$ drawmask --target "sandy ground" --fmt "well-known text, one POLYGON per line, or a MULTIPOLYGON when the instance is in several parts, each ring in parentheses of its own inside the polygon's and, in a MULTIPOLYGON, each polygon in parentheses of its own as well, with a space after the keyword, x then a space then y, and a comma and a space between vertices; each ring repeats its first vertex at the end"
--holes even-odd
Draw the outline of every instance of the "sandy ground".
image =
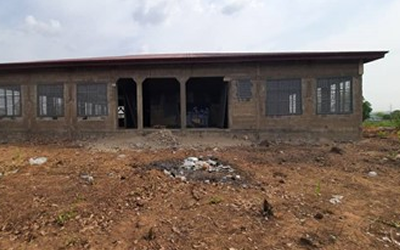
POLYGON ((267 144, 259 147, 246 138, 176 138, 166 130, 138 139, 120 138, 82 141, 72 143, 40 145, 33 143, 0 145, 0 249, 229 249, 400 249, 400 144, 397 137, 383 138, 367 138, 355 143, 327 143, 311 145, 267 144), (207 168, 185 172, 187 178, 174 178, 164 170, 172 167, 179 170, 183 160, 190 156, 211 159, 219 164, 232 167, 233 172, 208 172, 207 168), (30 165, 29 159, 34 157, 46 157, 48 161, 41 165, 30 165), (272 211, 264 205, 265 201, 272 206, 272 211))

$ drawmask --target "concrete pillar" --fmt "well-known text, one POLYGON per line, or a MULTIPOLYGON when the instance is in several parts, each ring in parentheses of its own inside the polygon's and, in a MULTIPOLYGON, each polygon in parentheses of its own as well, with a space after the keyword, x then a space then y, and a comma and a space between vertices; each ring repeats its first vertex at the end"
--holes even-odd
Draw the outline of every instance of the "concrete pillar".
POLYGON ((137 111, 137 129, 139 130, 143 130, 143 85, 144 79, 140 79, 136 78, 135 80, 137 89, 137 111))
POLYGON ((261 124, 260 126, 262 116, 264 116, 263 112, 264 108, 263 106, 264 102, 261 98, 262 98, 261 92, 262 88, 262 84, 264 84, 264 81, 257 79, 259 78, 250 81, 253 83, 252 94, 252 98, 254 99, 254 103, 256 112, 255 111, 256 117, 256 123, 255 128, 258 130, 260 130, 261 126, 261 124))
POLYGON ((185 78, 178 78, 177 80, 179 81, 180 85, 180 111, 181 125, 181 129, 186 129, 187 123, 187 106, 186 89, 186 85, 188 78, 184 77, 185 78))

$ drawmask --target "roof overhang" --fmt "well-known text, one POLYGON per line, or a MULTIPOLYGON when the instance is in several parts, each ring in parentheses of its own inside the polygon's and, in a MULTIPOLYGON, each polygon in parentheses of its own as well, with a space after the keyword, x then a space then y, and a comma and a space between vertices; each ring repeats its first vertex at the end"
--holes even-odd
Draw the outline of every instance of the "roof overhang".
POLYGON ((44 69, 55 68, 88 67, 122 66, 137 65, 157 65, 180 64, 202 64, 235 63, 282 62, 305 61, 352 62, 356 61, 366 63, 383 58, 388 51, 352 51, 350 52, 291 52, 269 53, 205 53, 171 54, 155 54, 127 56, 72 59, 24 62, 4 63, 0 63, 0 72, 4 70, 44 69))

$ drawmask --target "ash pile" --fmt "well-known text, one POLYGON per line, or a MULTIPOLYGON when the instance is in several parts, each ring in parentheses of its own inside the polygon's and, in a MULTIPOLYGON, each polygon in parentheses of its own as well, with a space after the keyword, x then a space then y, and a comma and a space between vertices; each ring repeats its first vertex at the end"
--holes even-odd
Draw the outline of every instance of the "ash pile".
POLYGON ((183 181, 200 181, 206 183, 243 183, 243 179, 241 175, 231 166, 227 164, 222 163, 219 159, 215 157, 210 156, 208 157, 189 157, 185 159, 181 162, 158 162, 151 164, 151 168, 160 170, 164 172, 168 177, 179 179, 183 181))

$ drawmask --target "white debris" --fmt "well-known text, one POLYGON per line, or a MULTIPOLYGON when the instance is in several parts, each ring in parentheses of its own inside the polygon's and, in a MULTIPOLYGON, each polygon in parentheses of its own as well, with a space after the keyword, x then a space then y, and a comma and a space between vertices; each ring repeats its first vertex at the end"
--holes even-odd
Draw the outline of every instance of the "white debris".
POLYGON ((377 176, 377 172, 373 171, 370 171, 368 174, 369 177, 376 177, 377 176))
POLYGON ((343 198, 343 196, 339 195, 332 195, 332 198, 328 201, 333 204, 337 204, 341 203, 341 201, 343 198))
POLYGON ((169 171, 165 169, 163 171, 165 175, 166 175, 173 178, 173 176, 170 171, 169 171))
POLYGON ((126 155, 125 154, 121 154, 119 155, 118 155, 117 159, 122 159, 126 158, 126 155))
POLYGON ((47 162, 47 158, 45 157, 32 157, 34 158, 30 158, 29 161, 30 165, 41 165, 47 162))
POLYGON ((85 180, 90 184, 93 184, 94 182, 94 177, 88 174, 82 174, 80 177, 85 180))
MULTIPOLYGON (((192 169, 196 166, 196 162, 191 159, 187 158, 188 159, 185 159, 183 164, 182 167, 188 169, 192 169)), ((190 158, 192 158, 191 156, 190 158)))

